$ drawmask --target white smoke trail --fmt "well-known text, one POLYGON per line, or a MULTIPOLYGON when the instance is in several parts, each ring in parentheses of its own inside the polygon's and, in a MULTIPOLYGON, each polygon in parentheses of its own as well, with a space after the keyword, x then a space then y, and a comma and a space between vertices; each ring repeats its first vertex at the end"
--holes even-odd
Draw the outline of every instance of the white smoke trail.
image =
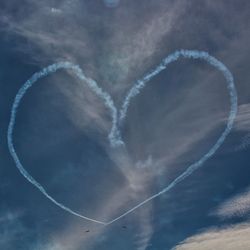
POLYGON ((230 110, 225 130, 223 132, 219 138, 213 146, 201 159, 187 167, 187 169, 173 181, 161 191, 153 195, 113 220, 108 223, 110 224, 120 219, 153 199, 166 192, 170 190, 180 182, 193 173, 197 169, 203 165, 209 158, 211 158, 222 144, 231 130, 237 113, 237 94, 234 83, 233 77, 231 73, 224 64, 215 58, 211 56, 206 52, 194 50, 180 50, 171 54, 162 61, 154 70, 147 74, 133 86, 127 95, 120 111, 119 120, 119 124, 121 124, 125 118, 130 103, 130 99, 138 95, 145 86, 148 81, 158 74, 163 70, 166 69, 167 65, 177 60, 181 57, 195 59, 200 59, 205 61, 209 64, 213 66, 217 69, 222 72, 226 80, 227 88, 229 92, 230 100, 230 110))
POLYGON ((60 69, 71 69, 76 75, 80 79, 86 82, 91 89, 99 96, 104 99, 105 105, 111 110, 113 124, 109 135, 110 143, 113 145, 119 145, 120 142, 116 133, 117 129, 116 130, 117 111, 111 98, 110 95, 105 92, 99 87, 95 81, 86 77, 78 66, 68 62, 61 62, 49 66, 36 73, 28 80, 24 84, 20 89, 17 94, 14 101, 11 112, 11 117, 10 122, 8 128, 8 133, 7 137, 9 150, 15 162, 17 167, 23 176, 36 187, 49 199, 54 203, 63 209, 75 215, 88 220, 102 224, 106 224, 100 221, 89 218, 81 215, 73 211, 69 208, 58 202, 51 196, 47 192, 42 185, 35 180, 25 169, 19 159, 16 153, 13 143, 13 129, 15 124, 16 116, 21 100, 28 90, 30 88, 40 79, 50 74, 55 72, 60 69))
POLYGON ((118 117, 117 110, 111 97, 99 87, 95 81, 86 77, 83 73, 79 66, 66 62, 54 64, 33 75, 21 88, 16 95, 11 112, 11 117, 8 129, 8 133, 7 137, 9 150, 15 162, 17 167, 24 177, 35 186, 49 199, 54 203, 63 209, 75 215, 88 220, 102 224, 107 225, 111 224, 132 212, 143 205, 164 193, 170 190, 183 180, 192 174, 196 170, 202 166, 209 158, 211 158, 222 144, 231 130, 237 113, 237 95, 232 74, 222 62, 211 56, 206 52, 194 50, 180 50, 171 54, 162 61, 154 70, 147 74, 140 80, 138 80, 128 93, 125 98, 118 117), (71 69, 81 80, 85 81, 92 90, 100 97, 104 100, 106 106, 110 109, 112 116, 112 127, 109 136, 110 144, 113 146, 118 146, 124 144, 120 136, 120 126, 126 117, 127 111, 132 98, 139 94, 146 84, 150 80, 166 68, 168 64, 178 60, 181 57, 192 59, 198 59, 203 60, 218 70, 224 75, 229 93, 230 99, 230 110, 225 130, 223 132, 219 138, 209 151, 199 160, 187 167, 187 169, 161 191, 151 196, 145 200, 109 222, 104 222, 92 219, 79 214, 53 199, 46 191, 25 169, 21 163, 15 151, 12 138, 16 115, 20 102, 28 89, 38 80, 62 68, 67 69, 71 69))

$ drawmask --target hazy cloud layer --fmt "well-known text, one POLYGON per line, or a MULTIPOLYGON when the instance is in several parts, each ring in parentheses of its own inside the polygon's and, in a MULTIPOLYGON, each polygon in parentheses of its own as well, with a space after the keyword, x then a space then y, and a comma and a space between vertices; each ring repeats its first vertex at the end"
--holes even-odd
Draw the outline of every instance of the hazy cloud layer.
POLYGON ((250 243, 249 235, 250 231, 249 224, 241 224, 223 229, 215 228, 196 235, 187 239, 181 244, 172 249, 177 250, 201 250, 199 249, 208 250, 212 249, 223 250, 234 250, 236 249, 241 250, 245 250, 249 247, 250 243))

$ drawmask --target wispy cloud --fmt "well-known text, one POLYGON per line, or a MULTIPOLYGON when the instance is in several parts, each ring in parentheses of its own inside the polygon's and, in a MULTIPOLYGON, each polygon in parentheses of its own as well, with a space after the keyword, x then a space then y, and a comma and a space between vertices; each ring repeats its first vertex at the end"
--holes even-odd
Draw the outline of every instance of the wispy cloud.
MULTIPOLYGON (((119 89, 127 82, 133 80, 142 74, 148 66, 152 66, 152 62, 159 54, 160 48, 165 38, 169 35, 175 26, 177 21, 185 10, 185 4, 181 1, 176 1, 173 3, 168 3, 159 1, 153 8, 148 7, 146 12, 140 10, 140 8, 135 8, 137 3, 123 4, 123 8, 117 8, 111 16, 105 9, 97 13, 91 12, 91 6, 87 2, 74 0, 72 1, 65 0, 61 1, 57 1, 52 5, 50 1, 36 2, 28 0, 22 5, 22 9, 13 15, 12 10, 14 7, 15 3, 9 5, 1 11, 1 21, 5 23, 4 30, 9 34, 16 34, 26 39, 29 45, 25 51, 37 62, 52 60, 56 61, 62 58, 71 60, 80 64, 91 76, 95 76, 107 85, 110 85, 112 91, 119 89)), ((99 5, 100 10, 106 7, 99 5)), ((24 50, 25 46, 18 49, 24 50)))
MULTIPOLYGON (((199 233, 186 239, 186 240, 178 244, 173 250, 201 250, 199 249, 207 250, 211 249, 226 250, 233 250, 235 249, 244 250, 248 248, 250 244, 250 240, 248 236, 250 232, 250 224, 247 219, 245 223, 242 223, 224 226, 223 228, 219 227, 215 227, 207 229, 205 229, 199 233)), ((226 221, 229 219, 237 218, 249 218, 250 212, 250 193, 248 188, 247 190, 228 199, 221 204, 209 214, 213 216, 216 216, 222 220, 226 221)))
POLYGON ((233 151, 240 151, 244 150, 248 148, 250 144, 250 104, 248 103, 247 103, 239 106, 239 110, 235 124, 234 128, 236 132, 244 133, 243 134, 243 136, 238 140, 238 144, 234 146, 233 151))
POLYGON ((243 104, 239 106, 239 109, 236 121, 235 122, 235 127, 234 125, 235 130, 243 132, 250 132, 250 105, 248 102, 247 104, 243 104))
POLYGON ((23 245, 26 245, 26 241, 31 233, 31 231, 23 224, 22 220, 23 212, 19 211, 1 211, 0 218, 1 229, 0 232, 0 248, 3 249, 13 249, 21 245, 20 242, 23 241, 23 245))
POLYGON ((213 228, 191 237, 187 239, 181 243, 177 246, 172 249, 175 250, 209 250, 213 249, 220 250, 234 250, 236 249, 241 250, 245 250, 249 248, 250 242, 249 233, 250 235, 250 224, 246 223, 244 224, 240 224, 222 229, 220 228, 213 228))
POLYGON ((215 209, 212 213, 212 214, 217 216, 222 219, 227 219, 241 217, 250 216, 250 189, 246 190, 246 191, 236 195, 219 205, 219 207, 215 209))

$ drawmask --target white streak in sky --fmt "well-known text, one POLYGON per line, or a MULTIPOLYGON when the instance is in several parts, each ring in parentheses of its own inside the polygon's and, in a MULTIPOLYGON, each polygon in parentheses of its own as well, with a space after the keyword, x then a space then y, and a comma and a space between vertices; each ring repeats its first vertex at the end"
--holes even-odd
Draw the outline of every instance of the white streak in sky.
POLYGON ((78 66, 68 62, 61 62, 49 66, 36 73, 27 81, 24 84, 19 90, 15 98, 12 108, 11 113, 11 117, 10 122, 8 128, 8 133, 7 137, 9 150, 15 162, 17 167, 23 176, 36 187, 49 199, 58 206, 72 214, 91 221, 103 224, 106 223, 99 221, 80 215, 57 201, 51 196, 47 192, 42 185, 35 180, 25 169, 19 159, 16 153, 13 143, 13 130, 15 123, 17 111, 21 101, 23 97, 26 93, 28 89, 32 87, 38 80, 50 74, 55 72, 60 69, 70 69, 82 80, 87 83, 90 88, 99 96, 104 100, 106 106, 110 109, 112 116, 113 123, 109 137, 111 145, 119 145, 120 141, 117 134, 113 135, 114 131, 118 131, 115 129, 117 117, 117 111, 109 94, 105 92, 99 87, 95 81, 86 77, 78 66))
POLYGON ((21 87, 16 96, 12 108, 10 122, 8 128, 8 133, 7 137, 9 150, 15 162, 17 167, 23 176, 36 187, 49 199, 55 204, 72 214, 87 220, 105 225, 111 224, 134 211, 138 208, 162 194, 167 192, 176 186, 180 182, 192 174, 196 170, 202 166, 209 158, 211 158, 222 144, 230 132, 232 128, 235 117, 237 113, 237 95, 232 74, 222 62, 211 56, 206 52, 194 50, 180 50, 171 54, 167 57, 152 71, 136 82, 126 96, 118 115, 117 109, 111 97, 99 87, 95 81, 85 76, 79 66, 68 62, 62 62, 51 65, 37 73, 36 73, 21 87), (87 83, 87 84, 99 97, 103 99, 106 106, 111 112, 112 120, 112 126, 108 137, 110 142, 111 146, 115 147, 124 144, 120 135, 120 126, 124 120, 132 98, 139 94, 141 91, 152 78, 168 67, 166 66, 182 57, 190 59, 197 59, 205 61, 222 73, 226 80, 226 83, 230 98, 230 110, 226 126, 219 138, 209 151, 198 161, 188 166, 186 170, 169 184, 159 192, 153 195, 148 198, 119 216, 110 221, 106 222, 96 220, 82 215, 75 212, 69 208, 58 202, 48 194, 41 184, 36 181, 24 168, 18 157, 13 144, 13 132, 18 108, 23 97, 29 88, 40 79, 50 74, 55 72, 59 69, 68 69, 73 70, 77 77, 87 83))

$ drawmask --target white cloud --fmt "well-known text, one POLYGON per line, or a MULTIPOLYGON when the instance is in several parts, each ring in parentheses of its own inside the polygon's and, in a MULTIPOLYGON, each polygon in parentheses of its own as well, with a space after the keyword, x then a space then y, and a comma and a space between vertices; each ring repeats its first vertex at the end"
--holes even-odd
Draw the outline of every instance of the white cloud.
POLYGON ((244 104, 243 104, 238 107, 238 112, 234 126, 234 130, 237 132, 245 133, 245 135, 241 137, 237 145, 235 147, 234 145, 233 151, 239 151, 244 150, 248 148, 250 144, 250 104, 248 103, 244 104))
POLYGON ((249 249, 250 243, 250 224, 246 223, 247 224, 241 224, 222 229, 218 228, 214 228, 193 236, 187 239, 171 250, 209 250, 213 249, 220 250, 245 250, 249 249))
POLYGON ((248 190, 233 197, 224 202, 216 209, 212 213, 212 215, 215 215, 223 219, 225 219, 237 217, 249 216, 250 214, 250 191, 248 188, 248 190))
POLYGON ((247 104, 243 104, 239 106, 238 111, 237 120, 236 118, 235 126, 235 130, 239 131, 248 132, 250 131, 250 105, 248 102, 247 104))

